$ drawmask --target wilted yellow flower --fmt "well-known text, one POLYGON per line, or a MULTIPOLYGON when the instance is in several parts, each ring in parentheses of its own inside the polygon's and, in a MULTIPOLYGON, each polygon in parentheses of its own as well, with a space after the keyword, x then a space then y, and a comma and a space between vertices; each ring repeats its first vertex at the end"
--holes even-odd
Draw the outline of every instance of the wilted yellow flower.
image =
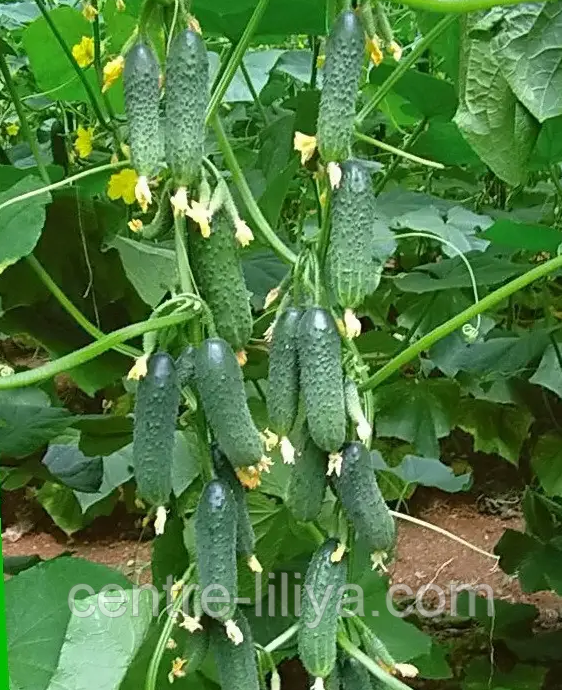
POLYGON ((109 198, 113 200, 122 199, 128 205, 132 205, 135 201, 135 188, 138 177, 136 172, 130 168, 126 168, 117 173, 112 175, 109 181, 107 193, 109 198))
POLYGON ((89 2, 83 4, 82 14, 88 21, 93 22, 98 14, 98 10, 89 2))
POLYGON ((251 230, 244 220, 239 218, 235 220, 235 235, 236 239, 241 246, 244 247, 248 246, 254 238, 254 236, 251 230))
POLYGON ((128 374, 127 378, 130 380, 139 380, 147 375, 148 369, 148 355, 142 355, 136 359, 134 364, 128 374))
POLYGON ((328 467, 327 476, 330 476, 334 474, 338 477, 341 475, 341 471, 343 462, 343 457, 341 453, 335 452, 328 455, 328 467))
POLYGON ((172 668, 168 676, 168 681, 170 684, 173 683, 176 678, 182 678, 186 676, 186 672, 183 668, 186 664, 188 660, 178 657, 172 661, 172 668))
POLYGON ((135 185, 135 197, 141 208, 144 214, 148 208, 148 207, 152 202, 152 194, 148 184, 148 180, 146 176, 139 176, 135 185))
POLYGON ((380 42, 377 36, 372 37, 367 39, 367 49, 369 53, 370 58, 374 65, 377 66, 381 64, 384 57, 381 49, 380 42))
POLYGON ((231 619, 226 621, 225 626, 225 630, 228 638, 232 641, 235 646, 237 646, 243 642, 244 638, 242 632, 235 622, 235 621, 231 619))
POLYGON ((20 127, 18 123, 11 123, 6 126, 6 131, 9 136, 15 136, 18 134, 20 127))
POLYGON ((238 478, 242 485, 251 490, 257 488, 261 483, 261 477, 260 473, 256 467, 252 466, 246 467, 240 467, 236 469, 236 473, 238 478))
POLYGON ((125 11, 126 7, 124 0, 116 0, 116 7, 117 11, 121 12, 125 11))
POLYGON ((75 150, 81 158, 87 158, 92 153, 93 147, 92 143, 93 141, 94 127, 85 128, 79 125, 76 132, 77 136, 74 145, 75 150))
POLYGON ((294 150, 300 152, 301 156, 301 164, 305 165, 313 156, 317 146, 317 141, 315 136, 306 135, 301 132, 295 132, 294 139, 294 150))
POLYGON ((343 543, 339 543, 335 551, 331 555, 330 559, 332 563, 339 563, 342 559, 345 554, 346 550, 346 545, 343 543))
POLYGON ((339 187, 341 182, 342 176, 342 172, 341 168, 338 163, 334 162, 329 162, 327 166, 327 172, 330 184, 331 189, 335 189, 339 187))
POLYGON ((199 22, 195 16, 190 14, 189 17, 188 24, 188 28, 192 31, 196 33, 201 34, 202 32, 201 27, 199 22))
POLYGON ((165 529, 165 525, 167 521, 167 512, 165 506, 158 506, 156 516, 154 524, 155 534, 158 536, 164 534, 165 529))
POLYGON ((208 238, 211 233, 210 225, 211 215, 210 211, 207 205, 203 204, 196 200, 192 200, 184 213, 195 222, 200 227, 201 234, 204 238, 208 238))
POLYGON ((103 68, 103 83, 102 92, 106 92, 119 78, 123 72, 125 60, 123 56, 120 55, 114 59, 109 61, 103 68))
POLYGON ((388 45, 388 49, 391 54, 396 62, 400 61, 402 54, 402 47, 394 40, 388 45))
POLYGON ((280 287, 275 287, 269 291, 265 299, 264 306, 264 310, 267 310, 278 298, 280 294, 280 287))
POLYGON ((196 617, 192 617, 182 612, 183 617, 183 621, 179 625, 179 627, 184 629, 191 633, 195 633, 199 630, 203 630, 203 627, 200 622, 200 618, 196 617))
POLYGON ((248 566, 252 572, 257 573, 259 573, 258 574, 263 572, 263 568, 261 564, 255 555, 251 555, 247 560, 248 566))
POLYGON ((316 67, 319 69, 323 68, 325 64, 326 60, 326 58, 325 54, 318 55, 318 56, 316 60, 316 67))
POLYGON ((295 464, 295 449, 288 437, 285 436, 280 439, 280 448, 281 454, 284 464, 290 465, 295 464))
POLYGON ((81 68, 85 68, 92 64, 94 60, 94 42, 92 37, 83 36, 81 42, 72 47, 72 54, 78 64, 81 68))
POLYGON ((139 232, 142 230, 143 226, 144 225, 142 220, 140 219, 133 219, 128 222, 128 226, 131 231, 135 233, 139 232))
POLYGON ((351 309, 346 309, 344 313, 344 320, 346 336, 351 339, 358 337, 361 333, 362 327, 360 320, 359 320, 351 309))

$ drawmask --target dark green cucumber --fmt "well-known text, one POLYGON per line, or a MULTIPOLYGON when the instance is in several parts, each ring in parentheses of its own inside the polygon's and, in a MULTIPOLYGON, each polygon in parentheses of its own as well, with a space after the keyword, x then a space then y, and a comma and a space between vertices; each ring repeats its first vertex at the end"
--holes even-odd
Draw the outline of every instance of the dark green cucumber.
POLYGON ((325 162, 341 162, 349 157, 352 141, 357 98, 365 51, 365 42, 363 26, 358 16, 353 11, 345 11, 335 20, 327 41, 322 94, 320 102, 317 131, 318 144, 320 155, 325 162))
POLYGON ((250 557, 254 555, 256 539, 253 527, 251 521, 246 500, 246 493, 227 457, 226 457, 215 444, 212 455, 214 467, 218 477, 223 481, 228 484, 232 491, 237 505, 237 535, 236 544, 237 552, 243 556, 250 557))
POLYGON ((298 349, 300 373, 300 386, 304 396, 307 419, 310 434, 317 445, 322 449, 330 453, 339 451, 345 440, 346 418, 343 385, 343 372, 341 360, 341 343, 335 322, 329 312, 317 307, 312 307, 305 312, 299 324, 298 341, 298 349))
POLYGON ((207 420, 220 448, 235 467, 254 465, 262 459, 264 450, 262 440, 249 411, 241 368, 231 347, 226 341, 219 338, 213 338, 205 341, 197 351, 195 359, 195 379, 207 420))
POLYGON ((224 622, 232 618, 237 591, 236 537, 237 531, 237 507, 232 491, 226 482, 219 480, 214 480, 206 484, 201 494, 195 515, 194 527, 196 555, 200 589, 204 594, 207 587, 207 598, 229 596, 229 602, 213 602, 207 601, 205 613, 224 622))
POLYGON ((172 487, 172 470, 176 423, 179 406, 180 394, 173 360, 167 353, 157 352, 149 358, 147 375, 139 381, 136 395, 133 443, 133 461, 136 482, 140 496, 156 506, 162 506, 168 502, 172 487))
POLYGON ((333 670, 330 674, 325 680, 324 687, 325 685, 325 690, 341 690, 341 679, 340 666, 337 662, 333 670))
POLYGON ((396 536, 394 519, 390 514, 376 480, 374 463, 370 453, 362 443, 354 442, 345 445, 342 452, 343 461, 340 476, 334 478, 334 485, 338 496, 349 519, 353 524, 358 536, 365 541, 369 548, 375 553, 390 553, 393 548, 396 536))
POLYGON ((177 638, 179 656, 187 662, 182 669, 186 674, 192 673, 198 670, 202 665, 206 658, 210 643, 210 632, 205 628, 202 630, 198 630, 193 633, 186 631, 181 640, 177 638))
POLYGON ((360 662, 355 659, 349 658, 343 662, 341 669, 341 676, 342 690, 371 690, 371 675, 360 662))
POLYGON ((339 613, 338 609, 341 596, 340 588, 345 587, 347 580, 347 562, 345 556, 339 563, 332 563, 331 557, 337 547, 337 541, 330 539, 321 546, 312 557, 306 573, 298 635, 298 647, 300 659, 308 672, 315 678, 327 678, 333 671, 336 665, 337 651, 336 641, 339 613), (325 603, 324 611, 319 616, 318 609, 320 602, 325 603), (311 597, 315 597, 316 608, 311 597))
POLYGON ((209 64, 207 51, 203 37, 187 28, 176 35, 172 43, 167 58, 166 66, 165 135, 165 146, 166 158, 176 185, 188 187, 198 180, 201 168, 205 135, 205 115, 209 97, 209 64))
POLYGON ((375 198, 369 171, 361 162, 350 160, 341 165, 343 175, 339 188, 334 190, 331 208, 331 231, 326 263, 327 284, 338 304, 345 308, 354 308, 360 305, 368 295, 374 292, 380 279, 373 256, 373 222, 375 215, 375 198))
POLYGON ((123 76, 124 84, 125 105, 129 129, 129 140, 133 165, 140 176, 149 176, 157 170, 161 153, 161 138, 159 122, 159 89, 160 69, 158 60, 153 50, 148 43, 139 40, 128 52, 126 56, 123 76))
POLYGON ((298 327, 302 314, 300 309, 293 307, 288 307, 278 318, 274 327, 270 351, 267 404, 269 421, 272 429, 282 437, 286 437, 294 426, 298 411, 299 397, 299 376, 297 342, 298 327))
POLYGON ((234 619, 243 635, 243 640, 241 644, 235 645, 228 638, 222 626, 213 625, 211 632, 211 648, 216 664, 220 683, 222 690, 260 690, 255 649, 250 627, 247 620, 240 610, 236 610, 234 619))
POLYGON ((312 521, 317 518, 321 510, 327 485, 328 458, 326 452, 318 448, 308 433, 301 452, 297 457, 288 482, 285 503, 295 518, 300 521, 312 521))
POLYGON ((195 379, 195 357, 196 349, 189 343, 183 350, 176 360, 175 365, 180 388, 184 388, 193 384, 195 379))
POLYGON ((204 239, 198 229, 192 229, 188 234, 190 261, 197 284, 212 313, 219 336, 223 338, 237 351, 243 350, 251 337, 253 325, 249 296, 243 273, 238 244, 230 217, 223 211, 219 211, 212 219, 210 237, 204 239))

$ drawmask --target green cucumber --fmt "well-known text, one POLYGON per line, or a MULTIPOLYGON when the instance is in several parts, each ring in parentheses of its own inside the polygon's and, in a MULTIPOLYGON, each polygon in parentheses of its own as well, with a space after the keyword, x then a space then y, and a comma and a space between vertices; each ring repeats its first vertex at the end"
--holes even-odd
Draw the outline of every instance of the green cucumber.
POLYGON ((158 168, 161 152, 161 140, 159 120, 159 90, 160 68, 158 60, 151 46, 147 42, 139 41, 126 54, 123 77, 124 85, 125 106, 129 129, 129 140, 133 165, 140 176, 150 177, 158 168))
POLYGON ((205 135, 205 115, 209 97, 209 60, 204 40, 198 33, 187 29, 177 34, 171 44, 166 63, 165 132, 165 146, 166 158, 176 185, 190 188, 199 178, 201 169, 205 135))
POLYGON ((344 661, 341 670, 341 674, 342 690, 370 690, 372 686, 371 683, 371 675, 362 664, 355 659, 349 658, 344 661))
POLYGON ((321 157, 326 162, 340 162, 348 159, 352 143, 356 105, 365 51, 365 42, 363 26, 358 16, 353 11, 345 11, 336 18, 329 35, 326 46, 326 59, 324 69, 323 87, 320 102, 317 131, 318 146, 321 157))
POLYGON ((363 444, 356 442, 345 444, 342 453, 342 464, 340 476, 333 479, 336 492, 349 519, 353 524, 357 534, 364 541, 372 552, 375 565, 388 554, 392 552, 396 536, 395 523, 384 500, 376 479, 374 462, 371 454, 363 444))
POLYGON ((312 557, 306 573, 298 635, 298 647, 300 659, 308 672, 315 678, 327 678, 333 671, 336 665, 337 651, 336 643, 341 593, 340 588, 345 587, 347 580, 347 562, 345 557, 339 562, 333 563, 331 558, 338 545, 335 540, 330 539, 323 544, 312 557), (325 609, 319 615, 318 608, 321 602, 325 609))
MULTIPOLYGON (((186 631, 183 637, 183 645, 182 640, 176 639, 178 646, 179 656, 187 662, 181 669, 187 674, 197 671, 202 665, 206 658, 210 643, 210 634, 207 628, 193 632, 193 633, 186 631)), ((177 630, 182 630, 178 627, 177 630)))
POLYGON ((197 285, 213 316, 218 335, 228 342, 237 352, 244 349, 252 334, 253 322, 248 291, 246 287, 240 256, 239 248, 229 216, 222 209, 213 218, 211 225, 211 235, 205 239, 199 230, 192 228, 188 233, 189 253, 191 265, 197 285))
POLYGON ((180 392, 173 360, 166 352, 157 352, 149 357, 146 376, 139 381, 135 404, 133 444, 133 461, 135 477, 140 496, 156 506, 162 506, 168 503, 172 487, 172 470, 176 423, 180 398, 180 392))
POLYGON ((303 393, 309 430, 314 442, 322 449, 331 453, 338 452, 345 440, 346 424, 346 417, 343 384, 343 372, 341 360, 341 342, 334 319, 328 312, 318 307, 313 307, 306 310, 299 324, 298 339, 298 349, 300 373, 300 386, 303 393))
POLYGON ((194 529, 197 566, 201 591, 204 596, 208 587, 207 597, 228 598, 228 602, 215 602, 207 601, 204 607, 205 613, 224 622, 231 620, 234 611, 237 594, 236 541, 237 527, 237 505, 232 491, 226 482, 216 479, 206 484, 201 494, 195 514, 194 529))
POLYGON ((176 360, 175 365, 180 388, 182 389, 193 384, 195 379, 195 348, 189 343, 183 350, 176 360))
POLYGON ((236 610, 235 620, 244 638, 240 644, 234 645, 228 638, 223 628, 215 624, 211 630, 211 649, 216 663, 221 689, 226 690, 260 690, 255 648, 250 627, 247 620, 240 610, 236 610))
POLYGON ((339 663, 336 663, 334 669, 326 679, 324 685, 326 690, 341 690, 341 675, 340 670, 339 663))
POLYGON ((366 297, 375 291, 380 280, 380 275, 377 271, 378 265, 373 258, 373 223, 375 215, 375 198, 369 171, 360 161, 351 160, 341 164, 342 178, 339 188, 334 190, 331 206, 331 224, 330 241, 326 261, 326 276, 327 284, 337 303, 344 308, 354 309, 360 305, 366 297))
POLYGON ((264 452, 263 442, 249 411, 241 368, 231 347, 226 341, 219 338, 206 339, 196 353, 195 360, 195 379, 207 420, 219 446, 235 468, 257 464, 262 459, 264 452))
POLYGON ((307 435, 301 452, 297 457, 295 464, 292 468, 286 491, 285 502, 295 519, 305 522, 316 520, 321 510, 327 485, 328 458, 326 452, 317 447, 311 437, 307 435))
POLYGON ((280 436, 285 437, 291 432, 297 418, 299 399, 299 375, 297 341, 298 326, 302 315, 302 311, 294 307, 289 307, 277 318, 273 331, 270 350, 267 405, 269 421, 273 430, 280 436))

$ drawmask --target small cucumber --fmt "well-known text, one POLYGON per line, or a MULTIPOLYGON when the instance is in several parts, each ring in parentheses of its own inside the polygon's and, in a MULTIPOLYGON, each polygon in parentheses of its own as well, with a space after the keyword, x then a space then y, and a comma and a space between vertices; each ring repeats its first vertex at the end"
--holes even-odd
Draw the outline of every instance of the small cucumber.
POLYGON ((299 375, 297 341, 298 328, 302 313, 298 308, 289 307, 278 317, 273 330, 269 361, 269 383, 267 401, 268 414, 271 427, 279 436, 286 437, 291 431, 297 418, 299 399, 299 375))
POLYGON ((176 423, 179 408, 180 392, 173 360, 166 352, 158 352, 149 357, 147 375, 139 381, 136 395, 133 442, 133 461, 136 482, 140 496, 156 506, 162 506, 168 503, 172 487, 172 470, 176 423))
POLYGON ((327 284, 336 301, 344 308, 354 309, 362 303, 366 297, 375 291, 380 280, 380 275, 377 271, 378 265, 373 258, 373 222, 375 215, 375 198, 370 174, 367 168, 359 161, 351 160, 341 164, 342 178, 339 188, 334 190, 331 208, 331 227, 330 240, 326 262, 326 274, 327 284))
POLYGON ((305 522, 316 520, 321 510, 327 485, 328 458, 326 452, 318 448, 312 439, 307 433, 302 451, 298 456, 292 469, 287 488, 285 502, 295 519, 305 522))
POLYGON ((334 669, 326 679, 324 685, 326 690, 341 690, 341 675, 339 665, 337 662, 334 669))
POLYGON ((353 11, 345 11, 335 19, 327 41, 322 94, 320 102, 317 131, 318 144, 320 155, 325 162, 341 162, 349 157, 352 141, 357 98, 365 50, 365 42, 363 26, 358 16, 353 11))
POLYGON ((263 442, 249 411, 241 368, 231 347, 227 342, 219 338, 212 338, 205 341, 197 351, 195 359, 195 378, 207 420, 220 447, 234 467, 255 465, 262 459, 264 451, 263 442))
POLYGON ((138 41, 128 52, 126 56, 123 76, 126 113, 129 127, 129 139, 133 164, 139 176, 148 177, 155 172, 158 167, 161 153, 161 145, 159 119, 159 87, 160 69, 158 59, 149 44, 143 41, 138 41))
POLYGON ((187 29, 177 34, 171 44, 166 63, 165 132, 165 146, 166 158, 176 185, 190 187, 198 180, 201 168, 205 136, 205 115, 209 97, 209 60, 204 40, 198 33, 187 29))
POLYGON ((197 671, 202 665, 206 658, 210 643, 210 632, 205 628, 202 630, 198 630, 193 633, 186 631, 181 640, 177 638, 179 656, 187 662, 181 669, 187 674, 197 671))
POLYGON ((247 620, 238 608, 234 617, 244 639, 240 644, 234 645, 228 638, 223 628, 215 624, 211 630, 211 649, 216 663, 220 684, 222 690, 260 690, 255 649, 250 627, 247 620))
POLYGON ((323 544, 312 557, 306 573, 298 635, 298 647, 300 659, 308 672, 315 678, 327 678, 333 671, 336 665, 337 651, 336 643, 341 593, 340 588, 345 587, 347 579, 347 562, 345 557, 339 562, 333 563, 331 559, 337 548, 337 541, 330 539, 323 544), (325 609, 319 615, 318 608, 321 601, 325 609))
POLYGON ((371 676, 362 664, 355 659, 349 658, 344 661, 341 670, 341 674, 342 690, 371 690, 371 676))
POLYGON ((221 210, 213 218, 211 225, 211 235, 205 239, 198 230, 192 229, 188 234, 190 259, 196 282, 212 313, 219 336, 228 342, 237 352, 244 349, 252 334, 253 322, 248 292, 243 273, 238 244, 232 224, 226 213, 221 210))
POLYGON ((336 492, 349 519, 354 525, 357 535, 364 540, 373 553, 373 562, 376 566, 383 558, 393 550, 396 536, 395 529, 395 524, 382 495, 376 479, 374 463, 370 453, 363 444, 356 442, 345 444, 342 453, 342 464, 340 476, 333 479, 336 492))
POLYGON ((300 385, 303 393, 309 430, 314 442, 322 449, 331 453, 338 452, 345 440, 346 424, 346 417, 343 384, 343 372, 341 360, 341 343, 335 322, 329 312, 317 307, 313 307, 306 310, 299 324, 298 339, 298 349, 300 373, 300 385))
POLYGON ((175 363, 179 386, 182 389, 193 384, 195 379, 195 357, 196 349, 189 343, 183 350, 177 359, 175 363))
POLYGON ((228 602, 207 602, 205 613, 224 622, 232 619, 237 595, 236 541, 237 527, 237 506, 232 492, 226 481, 214 480, 206 484, 201 494, 195 515, 194 525, 196 556, 201 592, 209 598, 225 598, 228 594, 228 602))

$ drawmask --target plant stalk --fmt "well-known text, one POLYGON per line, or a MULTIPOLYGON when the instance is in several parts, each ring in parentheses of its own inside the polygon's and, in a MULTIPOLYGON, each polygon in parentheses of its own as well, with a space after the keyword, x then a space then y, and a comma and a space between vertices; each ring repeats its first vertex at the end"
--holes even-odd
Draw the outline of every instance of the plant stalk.
POLYGON ((368 143, 375 147, 411 161, 431 168, 442 170, 446 168, 443 164, 419 157, 404 150, 395 147, 385 142, 376 139, 357 131, 355 133, 355 137, 361 141, 368 143))

